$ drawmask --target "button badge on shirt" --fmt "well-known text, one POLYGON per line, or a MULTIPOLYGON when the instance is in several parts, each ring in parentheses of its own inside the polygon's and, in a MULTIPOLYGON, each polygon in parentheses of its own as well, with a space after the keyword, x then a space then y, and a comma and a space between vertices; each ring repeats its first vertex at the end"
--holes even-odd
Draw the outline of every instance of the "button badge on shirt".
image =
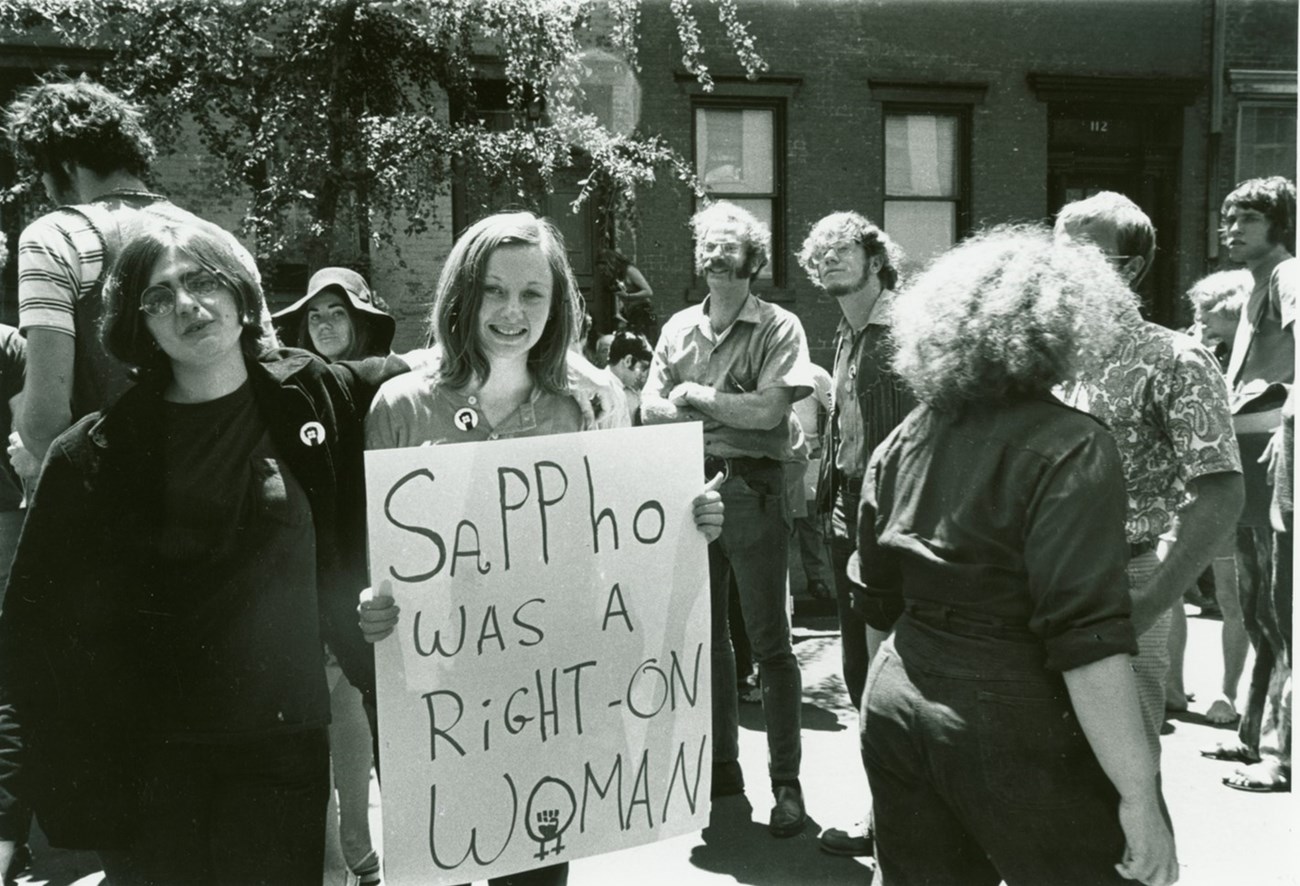
POLYGON ((479 422, 479 415, 475 410, 469 407, 465 407, 456 411, 453 418, 454 424, 462 431, 467 432, 476 428, 479 422))

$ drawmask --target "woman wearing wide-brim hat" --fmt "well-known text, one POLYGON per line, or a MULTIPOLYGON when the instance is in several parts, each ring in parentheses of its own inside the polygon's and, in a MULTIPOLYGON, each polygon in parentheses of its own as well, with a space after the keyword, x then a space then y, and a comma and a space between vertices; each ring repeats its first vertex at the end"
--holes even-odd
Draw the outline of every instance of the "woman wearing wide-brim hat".
POLYGON ((288 307, 272 315, 278 331, 284 343, 311 351, 329 362, 385 355, 390 352, 396 324, 383 303, 373 292, 359 273, 344 267, 326 267, 316 272, 310 279, 306 295, 288 307))

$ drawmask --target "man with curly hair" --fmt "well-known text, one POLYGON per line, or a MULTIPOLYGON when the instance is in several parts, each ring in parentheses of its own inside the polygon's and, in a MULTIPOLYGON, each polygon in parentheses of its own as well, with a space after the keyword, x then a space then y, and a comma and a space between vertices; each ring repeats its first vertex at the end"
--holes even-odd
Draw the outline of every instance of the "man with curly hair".
POLYGON ((750 286, 769 259, 770 232, 753 214, 734 204, 719 201, 698 212, 692 220, 696 267, 709 288, 703 303, 681 310, 666 322, 658 342, 642 397, 643 423, 703 421, 706 476, 724 475, 721 491, 728 518, 721 537, 709 546, 714 744, 712 796, 743 793, 743 777, 738 760, 738 701, 734 655, 728 627, 729 591, 733 574, 739 593, 745 626, 760 673, 769 752, 769 772, 775 800, 768 827, 777 838, 798 835, 807 820, 800 783, 802 679, 791 641, 786 574, 791 517, 785 491, 783 463, 792 460, 792 404, 812 392, 812 382, 804 330, 796 316, 753 295, 750 286))
MULTIPOLYGON (((847 564, 857 545, 857 519, 862 481, 870 454, 917 404, 912 394, 892 368, 891 317, 902 252, 881 229, 856 212, 835 212, 818 221, 807 236, 797 258, 812 281, 834 298, 842 314, 836 333, 833 367, 833 403, 818 485, 817 502, 819 513, 830 514, 832 567, 841 633, 842 671, 853 708, 860 711, 870 658, 885 636, 869 626, 853 606, 852 585, 847 576, 847 564)), ((820 836, 819 845, 827 853, 850 856, 871 855, 873 845, 868 819, 847 829, 829 828, 820 836)))
POLYGON ((145 185, 156 148, 143 126, 140 108, 84 77, 44 83, 23 91, 5 110, 5 129, 17 158, 40 178, 50 199, 58 208, 34 221, 21 234, 18 250, 19 326, 27 341, 28 367, 25 396, 16 422, 23 446, 12 449, 15 468, 29 480, 34 480, 49 444, 78 417, 109 405, 129 384, 126 367, 107 354, 98 339, 102 284, 123 242, 150 219, 195 220, 145 185))
MULTIPOLYGON (((1100 370, 1062 386, 1063 400, 1105 422, 1116 440, 1123 464, 1128 498, 1126 529, 1130 552, 1128 574, 1139 653, 1134 662, 1149 744, 1155 761, 1160 759, 1159 733, 1164 722, 1172 609, 1208 564, 1236 521, 1243 499, 1241 464, 1233 434, 1226 386, 1218 362, 1208 350, 1187 336, 1143 319, 1133 304, 1100 370), (1177 520, 1177 536, 1169 538, 1177 520)), ((1056 237, 1094 243, 1133 289, 1150 267, 1155 253, 1155 230, 1147 215, 1129 198, 1110 191, 1063 206, 1055 222, 1056 237)))

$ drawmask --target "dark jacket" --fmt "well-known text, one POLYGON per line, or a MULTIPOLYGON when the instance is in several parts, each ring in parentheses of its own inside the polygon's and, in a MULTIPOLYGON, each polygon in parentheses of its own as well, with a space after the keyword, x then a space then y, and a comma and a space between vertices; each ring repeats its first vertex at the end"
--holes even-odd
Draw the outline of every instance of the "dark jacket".
MULTIPOLYGON (((856 364, 852 367, 860 416, 864 424, 864 463, 869 461, 872 453, 917 404, 917 400, 905 383, 892 369, 893 346, 888 325, 869 324, 860 334, 865 337, 858 352, 856 364)), ((840 404, 837 399, 833 406, 825 436, 817 490, 817 513, 831 513, 840 486, 846 479, 835 466, 840 444, 840 404)), ((832 371, 838 373, 843 350, 853 347, 847 323, 842 320, 837 333, 832 371)), ((837 398, 842 380, 836 375, 832 391, 837 398)))
MULTIPOLYGON (((87 416, 59 437, 51 447, 16 555, 0 621, 0 838, 18 837, 18 798, 31 804, 52 844, 72 848, 112 848, 129 839, 141 711, 147 709, 130 644, 140 642, 139 617, 121 602, 130 583, 148 574, 153 564, 138 561, 132 539, 158 523, 163 491, 158 470, 163 383, 144 380, 104 413, 87 416)), ((407 363, 395 357, 329 365, 302 350, 279 350, 249 362, 250 388, 278 453, 309 498, 316 532, 317 577, 322 633, 351 681, 373 700, 374 656, 359 632, 355 611, 358 590, 367 584, 362 422, 381 381, 408 370, 407 363)))

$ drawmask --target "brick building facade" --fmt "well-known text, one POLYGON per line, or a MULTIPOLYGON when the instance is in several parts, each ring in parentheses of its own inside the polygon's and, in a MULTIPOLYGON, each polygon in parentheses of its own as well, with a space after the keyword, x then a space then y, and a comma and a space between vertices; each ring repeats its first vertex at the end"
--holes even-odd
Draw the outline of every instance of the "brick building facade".
MULTIPOLYGON (((662 133, 699 164, 702 177, 724 168, 716 189, 773 215, 778 262, 762 291, 802 317, 814 359, 827 364, 838 310, 812 286, 792 258, 812 223, 830 210, 857 209, 883 225, 908 251, 915 269, 930 254, 978 227, 1001 222, 1050 220, 1061 204, 1104 188, 1129 193, 1158 225, 1158 260, 1142 294, 1148 316, 1174 326, 1187 320, 1181 294, 1217 262, 1217 206, 1240 174, 1295 174, 1296 5, 1288 0, 1023 0, 957 3, 944 0, 805 1, 797 3, 753 3, 742 5, 770 70, 754 83, 715 69, 717 88, 709 95, 680 73, 671 49, 671 19, 660 9, 645 16, 642 128, 662 133), (736 143, 749 152, 738 175, 730 170, 736 143), (770 139, 771 160, 753 155, 770 139)), ((700 294, 692 275, 686 221, 694 205, 691 196, 664 187, 643 199, 636 258, 668 312, 700 294)), ((711 48, 722 48, 721 33, 707 34, 711 48)))
MULTIPOLYGON (((1220 200, 1237 180, 1252 174, 1295 174, 1297 7, 1292 0, 741 0, 740 8, 770 69, 754 82, 741 77, 718 24, 701 12, 702 35, 717 88, 707 94, 684 72, 667 0, 645 0, 642 16, 639 128, 663 136, 696 164, 711 192, 744 202, 772 219, 776 257, 758 291, 794 311, 805 323, 814 360, 828 364, 838 310, 811 285, 792 258, 813 221, 832 210, 855 209, 878 221, 908 250, 913 270, 932 254, 984 224, 1049 219, 1067 201, 1104 188, 1126 192, 1147 210, 1158 226, 1158 258, 1142 294, 1148 316, 1174 326, 1186 321, 1181 293, 1220 262, 1216 233, 1220 200)), ((661 318, 700 297, 686 224, 697 200, 673 181, 644 190, 635 233, 618 226, 617 243, 651 281, 661 318)), ((436 275, 466 214, 448 194, 443 226, 404 246, 400 258, 377 249, 371 280, 399 317, 398 348, 419 345, 436 275)), ((183 152, 160 161, 156 183, 182 204, 234 228, 242 210, 238 195, 221 195, 205 185, 203 158, 183 152)), ((580 282, 598 287, 592 260, 605 233, 587 214, 574 217, 560 210, 556 216, 567 233, 580 282)), ((0 46, 0 78, 7 94, 61 57, 14 43, 0 46)), ((611 314, 606 293, 591 291, 592 312, 603 326, 611 314)), ((10 285, 4 294, 3 317, 12 323, 17 301, 10 285)), ((16 236, 16 220, 5 217, 5 230, 16 236)), ((561 209, 567 201, 559 193, 549 203, 561 209)))

